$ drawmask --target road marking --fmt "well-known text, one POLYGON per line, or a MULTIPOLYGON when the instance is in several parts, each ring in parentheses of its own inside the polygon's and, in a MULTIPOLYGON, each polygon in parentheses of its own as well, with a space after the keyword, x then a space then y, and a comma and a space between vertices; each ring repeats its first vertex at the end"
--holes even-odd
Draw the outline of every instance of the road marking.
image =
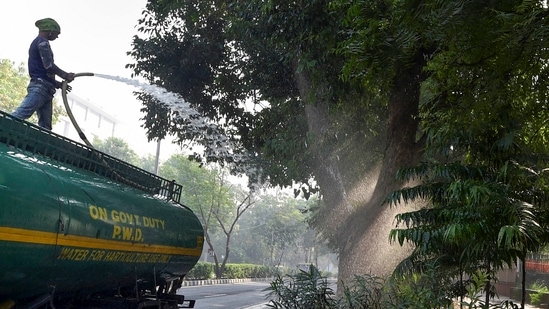
POLYGON ((219 297, 226 296, 229 294, 214 294, 210 295, 204 296, 204 298, 208 298, 219 297))

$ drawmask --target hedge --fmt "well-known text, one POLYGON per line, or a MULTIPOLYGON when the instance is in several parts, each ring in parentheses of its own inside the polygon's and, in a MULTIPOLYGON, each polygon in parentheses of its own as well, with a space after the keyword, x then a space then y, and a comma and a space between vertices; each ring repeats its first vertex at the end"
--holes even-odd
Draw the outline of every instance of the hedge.
MULTIPOLYGON (((276 267, 251 264, 233 264, 227 263, 225 267, 223 278, 232 279, 255 278, 261 278, 274 277, 280 270, 276 267)), ((202 280, 215 278, 214 271, 214 263, 198 262, 188 273, 185 277, 188 280, 202 280)))

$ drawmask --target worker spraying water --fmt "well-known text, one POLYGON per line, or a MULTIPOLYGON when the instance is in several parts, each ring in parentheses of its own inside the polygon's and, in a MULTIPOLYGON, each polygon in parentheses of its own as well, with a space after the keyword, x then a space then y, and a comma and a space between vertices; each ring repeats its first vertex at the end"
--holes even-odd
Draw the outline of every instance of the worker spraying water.
POLYGON ((28 70, 30 77, 30 81, 27 90, 27 94, 19 106, 12 114, 12 115, 21 119, 29 119, 36 111, 38 118, 38 125, 48 130, 52 130, 52 112, 53 108, 52 103, 56 88, 61 88, 61 83, 55 79, 56 75, 62 78, 67 82, 71 82, 75 78, 75 73, 68 73, 59 68, 54 62, 53 52, 48 41, 53 41, 58 38, 61 32, 60 25, 54 20, 50 18, 43 18, 34 23, 39 30, 39 34, 32 42, 29 49, 28 66, 28 70))

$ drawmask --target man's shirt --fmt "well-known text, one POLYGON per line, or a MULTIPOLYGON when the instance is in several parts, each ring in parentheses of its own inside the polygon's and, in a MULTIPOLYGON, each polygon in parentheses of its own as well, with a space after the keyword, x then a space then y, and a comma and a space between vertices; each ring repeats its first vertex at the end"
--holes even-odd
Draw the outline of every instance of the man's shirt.
POLYGON ((55 72, 57 68, 54 63, 54 59, 52 51, 48 40, 40 36, 36 37, 30 45, 29 52, 28 68, 31 79, 42 79, 54 86, 56 85, 55 76, 55 72))

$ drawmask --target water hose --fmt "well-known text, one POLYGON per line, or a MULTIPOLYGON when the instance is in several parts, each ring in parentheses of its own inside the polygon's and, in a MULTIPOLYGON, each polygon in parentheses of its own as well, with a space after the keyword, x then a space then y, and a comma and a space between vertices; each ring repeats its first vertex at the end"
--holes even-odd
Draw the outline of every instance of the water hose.
MULTIPOLYGON (((61 85, 61 88, 62 92, 61 92, 64 105, 68 115, 80 138, 84 141, 86 145, 92 148, 93 148, 93 146, 89 141, 79 126, 75 119, 70 107, 69 108, 67 97, 67 90, 68 84, 66 80, 64 80, 61 85)), ((94 76, 94 73, 86 72, 84 73, 78 73, 74 75, 74 78, 82 76, 94 76)))
MULTIPOLYGON (((75 119, 68 102, 67 95, 67 91, 68 83, 65 79, 61 84, 62 96, 63 102, 68 115, 79 136, 85 143, 89 148, 95 149, 82 131, 80 127, 75 119)), ((95 155, 97 155, 104 165, 107 168, 111 171, 115 179, 126 184, 136 187, 147 192, 151 191, 147 187, 139 184, 124 177, 117 171, 111 167, 102 155, 98 152, 93 151, 95 155)), ((94 76, 94 73, 85 72, 87 73, 78 73, 74 75, 74 77, 87 76, 94 76)))

